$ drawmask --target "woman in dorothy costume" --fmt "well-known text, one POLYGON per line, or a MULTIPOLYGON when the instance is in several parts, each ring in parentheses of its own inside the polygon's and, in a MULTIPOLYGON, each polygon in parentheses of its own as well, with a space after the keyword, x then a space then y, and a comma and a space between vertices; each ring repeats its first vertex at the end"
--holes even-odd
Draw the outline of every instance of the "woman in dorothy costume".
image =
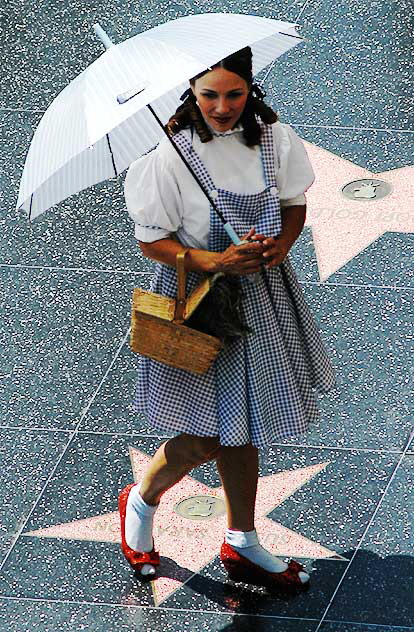
POLYGON ((258 450, 286 437, 306 432, 309 424, 319 419, 315 390, 325 393, 335 386, 335 376, 318 330, 289 259, 288 252, 300 234, 305 221, 306 201, 304 193, 314 181, 314 174, 303 143, 290 126, 279 121, 278 116, 263 100, 264 95, 252 79, 252 51, 247 46, 191 79, 182 103, 167 124, 167 129, 212 198, 240 238, 250 242, 237 246, 232 244, 219 217, 167 137, 163 138, 155 149, 132 163, 125 178, 126 207, 135 224, 135 236, 144 255, 157 262, 150 290, 174 298, 177 290, 176 253, 189 246, 185 261, 187 295, 207 273, 221 272, 239 280, 242 289, 241 314, 252 331, 224 346, 206 374, 196 374, 140 356, 133 410, 145 413, 151 426, 172 437, 158 448, 140 482, 123 488, 119 497, 123 553, 132 567, 143 575, 153 576, 160 561, 152 533, 154 515, 165 492, 198 465, 215 459, 224 490, 228 524, 219 555, 231 579, 272 587, 303 589, 309 585, 309 576, 299 562, 276 557, 260 545, 253 520, 258 479, 258 450))

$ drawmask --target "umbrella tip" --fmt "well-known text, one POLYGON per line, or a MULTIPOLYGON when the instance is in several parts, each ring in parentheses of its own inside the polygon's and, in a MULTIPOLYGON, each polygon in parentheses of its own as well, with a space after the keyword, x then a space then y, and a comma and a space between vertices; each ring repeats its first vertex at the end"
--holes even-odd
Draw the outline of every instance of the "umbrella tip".
POLYGON ((94 23, 93 28, 94 32, 104 45, 106 49, 107 49, 114 45, 113 43, 105 31, 100 25, 99 23, 94 23))

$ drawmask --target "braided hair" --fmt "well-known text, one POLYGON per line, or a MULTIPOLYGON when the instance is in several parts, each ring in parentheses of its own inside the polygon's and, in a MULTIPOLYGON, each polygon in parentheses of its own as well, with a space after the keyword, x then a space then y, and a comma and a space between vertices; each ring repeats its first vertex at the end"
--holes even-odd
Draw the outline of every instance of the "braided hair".
MULTIPOLYGON (((252 68, 252 49, 248 46, 232 54, 190 79, 190 84, 193 88, 196 80, 214 68, 221 67, 238 75, 244 79, 249 87, 249 92, 244 109, 239 121, 243 126, 243 134, 247 146, 259 145, 262 131, 257 119, 258 115, 264 123, 269 124, 276 122, 279 118, 278 114, 262 100, 267 95, 261 91, 258 85, 253 83, 252 68)), ((207 125, 197 104, 194 92, 190 88, 180 97, 184 102, 177 109, 175 114, 171 116, 165 127, 168 134, 172 136, 183 128, 190 127, 196 129, 202 143, 212 140, 213 136, 207 125)))

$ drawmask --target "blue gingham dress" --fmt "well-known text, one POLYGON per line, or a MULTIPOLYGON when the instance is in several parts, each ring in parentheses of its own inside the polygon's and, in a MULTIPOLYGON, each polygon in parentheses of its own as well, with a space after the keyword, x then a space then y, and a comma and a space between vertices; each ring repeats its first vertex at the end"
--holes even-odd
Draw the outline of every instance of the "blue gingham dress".
MULTIPOLYGON (((207 373, 199 375, 161 363, 145 356, 140 356, 133 409, 146 415, 150 425, 168 435, 187 433, 200 436, 218 436, 222 445, 242 445, 250 442, 259 449, 286 437, 306 432, 309 424, 319 419, 315 390, 326 392, 336 385, 334 371, 288 256, 281 265, 262 270, 259 283, 254 283, 246 276, 240 275, 242 286, 242 315, 253 332, 222 349, 207 373)), ((251 194, 240 194, 216 187, 188 137, 182 131, 174 135, 174 139, 199 178, 240 238, 254 225, 258 234, 275 237, 282 231, 279 195, 275 177, 272 128, 262 122, 261 157, 266 185, 262 192, 251 194)), ((177 290, 177 276, 175 268, 157 262, 150 290, 175 299, 177 290)), ((208 251, 223 251, 232 243, 217 214, 211 205, 208 251)), ((186 284, 187 296, 201 280, 204 274, 188 270, 186 284)))

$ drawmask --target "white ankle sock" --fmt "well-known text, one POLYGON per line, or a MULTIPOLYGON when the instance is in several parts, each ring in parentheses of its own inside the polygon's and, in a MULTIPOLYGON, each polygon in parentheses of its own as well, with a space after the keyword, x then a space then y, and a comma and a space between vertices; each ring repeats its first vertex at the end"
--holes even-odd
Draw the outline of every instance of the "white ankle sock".
POLYGON ((154 506, 149 505, 144 501, 139 493, 140 483, 131 488, 129 495, 126 508, 125 529, 125 537, 127 545, 135 551, 148 552, 152 550, 153 546, 153 538, 152 534, 154 514, 160 503, 154 506))
MULTIPOLYGON (((242 555, 261 567, 270 572, 282 572, 288 568, 288 564, 262 547, 259 542, 256 530, 246 532, 233 530, 227 528, 225 534, 225 541, 229 544, 242 555)), ((302 582, 306 582, 309 578, 308 574, 302 571, 298 574, 302 582)))

